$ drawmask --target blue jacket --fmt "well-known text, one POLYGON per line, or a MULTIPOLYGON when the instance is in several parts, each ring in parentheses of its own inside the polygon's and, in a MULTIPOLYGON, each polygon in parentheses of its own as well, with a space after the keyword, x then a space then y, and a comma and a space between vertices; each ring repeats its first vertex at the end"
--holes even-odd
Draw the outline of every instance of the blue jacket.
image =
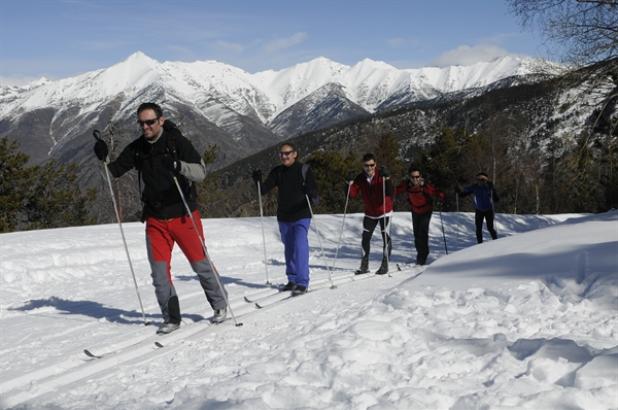
POLYGON ((494 206, 494 202, 500 201, 495 189, 492 183, 488 181, 487 183, 476 183, 472 185, 465 187, 462 192, 461 196, 466 196, 470 194, 474 194, 474 198, 475 208, 480 211, 493 210, 494 206))

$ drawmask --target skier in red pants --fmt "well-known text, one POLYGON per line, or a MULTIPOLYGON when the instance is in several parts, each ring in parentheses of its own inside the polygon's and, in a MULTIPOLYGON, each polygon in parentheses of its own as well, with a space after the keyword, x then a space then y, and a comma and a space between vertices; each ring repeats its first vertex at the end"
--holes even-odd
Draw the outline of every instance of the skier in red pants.
POLYGON ((143 184, 142 200, 143 204, 142 221, 146 221, 146 239, 152 279, 156 295, 164 320, 157 333, 170 333, 179 327, 181 320, 179 301, 173 284, 170 265, 173 246, 177 243, 189 261, 193 269, 197 274, 208 301, 214 312, 213 321, 217 323, 225 320, 227 312, 224 290, 206 258, 200 239, 204 239, 200 213, 197 209, 195 182, 203 180, 205 176, 205 165, 190 141, 183 136, 173 123, 165 119, 159 105, 152 103, 142 103, 137 110, 138 123, 143 133, 140 137, 132 142, 123 150, 115 161, 109 162, 107 144, 102 140, 98 140, 94 148, 96 156, 102 161, 108 162, 109 171, 115 177, 119 177, 134 168, 138 170, 143 184), (198 232, 194 229, 191 217, 187 214, 173 177, 177 179, 187 201, 197 226, 198 232))

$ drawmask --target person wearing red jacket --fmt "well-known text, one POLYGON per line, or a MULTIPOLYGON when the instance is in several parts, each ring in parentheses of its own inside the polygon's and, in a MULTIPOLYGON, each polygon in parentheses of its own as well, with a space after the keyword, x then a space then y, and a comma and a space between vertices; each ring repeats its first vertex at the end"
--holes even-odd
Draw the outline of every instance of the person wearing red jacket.
POLYGON ((364 171, 349 180, 349 194, 353 199, 360 194, 364 204, 364 212, 362 242, 362 253, 361 265, 356 274, 369 273, 369 266, 370 240, 377 225, 379 222, 383 240, 383 257, 381 265, 376 274, 386 274, 388 270, 388 261, 392 248, 391 238, 388 233, 388 226, 393 209, 393 187, 390 179, 390 175, 384 166, 377 170, 377 163, 374 155, 369 153, 362 156, 364 171))
POLYGON ((433 209, 433 198, 439 198, 442 202, 444 199, 444 193, 438 190, 432 185, 425 182, 421 172, 416 166, 409 167, 409 178, 402 181, 395 189, 395 196, 405 192, 411 208, 414 237, 415 247, 417 252, 416 261, 416 265, 425 265, 429 252, 428 240, 429 238, 429 226, 433 209))

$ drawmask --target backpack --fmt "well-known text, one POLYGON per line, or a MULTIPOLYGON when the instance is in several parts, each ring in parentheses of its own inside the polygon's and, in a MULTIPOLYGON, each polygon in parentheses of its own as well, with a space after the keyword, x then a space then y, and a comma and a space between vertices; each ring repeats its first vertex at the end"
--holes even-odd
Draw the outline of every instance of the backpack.
MULTIPOLYGON (((306 178, 310 165, 305 163, 303 163, 301 168, 302 184, 303 190, 307 195, 309 194, 306 190, 306 178)), ((316 192, 314 196, 309 196, 310 199, 312 203, 317 204, 319 203, 319 197, 316 192)))

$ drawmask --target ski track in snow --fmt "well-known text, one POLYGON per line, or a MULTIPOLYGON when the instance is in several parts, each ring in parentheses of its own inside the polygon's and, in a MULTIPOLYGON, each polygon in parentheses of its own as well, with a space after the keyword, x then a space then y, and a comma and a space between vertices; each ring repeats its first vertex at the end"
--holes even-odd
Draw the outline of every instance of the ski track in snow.
MULTIPOLYGON (((155 327, 143 325, 117 226, 110 225, 25 232, 0 235, 0 295, 2 299, 0 322, 5 329, 0 347, 0 408, 237 409, 309 408, 326 409, 538 409, 545 408, 594 409, 618 408, 618 327, 618 212, 593 216, 565 215, 545 216, 497 215, 499 236, 513 236, 475 246, 472 214, 443 214, 450 254, 445 257, 438 215, 431 219, 430 243, 432 264, 416 279, 413 271, 393 272, 392 277, 348 274, 358 265, 361 215, 350 215, 333 275, 338 287, 330 289, 329 273, 341 224, 341 215, 319 215, 315 222, 323 236, 324 254, 321 258, 314 230, 310 231, 312 278, 312 292, 258 309, 243 300, 244 295, 259 297, 274 292, 265 282, 260 224, 258 218, 204 219, 207 245, 228 289, 234 312, 244 325, 235 328, 231 320, 217 327, 206 322, 211 313, 194 274, 180 253, 175 252, 172 264, 184 319, 180 332, 161 338, 153 335, 155 327), (86 347, 102 353, 102 359, 90 359, 81 352, 86 347), (153 341, 160 339, 165 347, 155 348, 153 341), (517 236, 512 234, 547 227, 517 236)), ((125 230, 148 320, 161 321, 149 277, 142 224, 126 224, 125 230)), ((392 229, 394 248, 391 264, 409 262, 413 257, 408 213, 395 214, 392 229)), ((283 283, 284 261, 274 218, 266 218, 270 278, 273 283, 283 283)), ((373 236, 371 270, 379 265, 380 239, 373 236)))

